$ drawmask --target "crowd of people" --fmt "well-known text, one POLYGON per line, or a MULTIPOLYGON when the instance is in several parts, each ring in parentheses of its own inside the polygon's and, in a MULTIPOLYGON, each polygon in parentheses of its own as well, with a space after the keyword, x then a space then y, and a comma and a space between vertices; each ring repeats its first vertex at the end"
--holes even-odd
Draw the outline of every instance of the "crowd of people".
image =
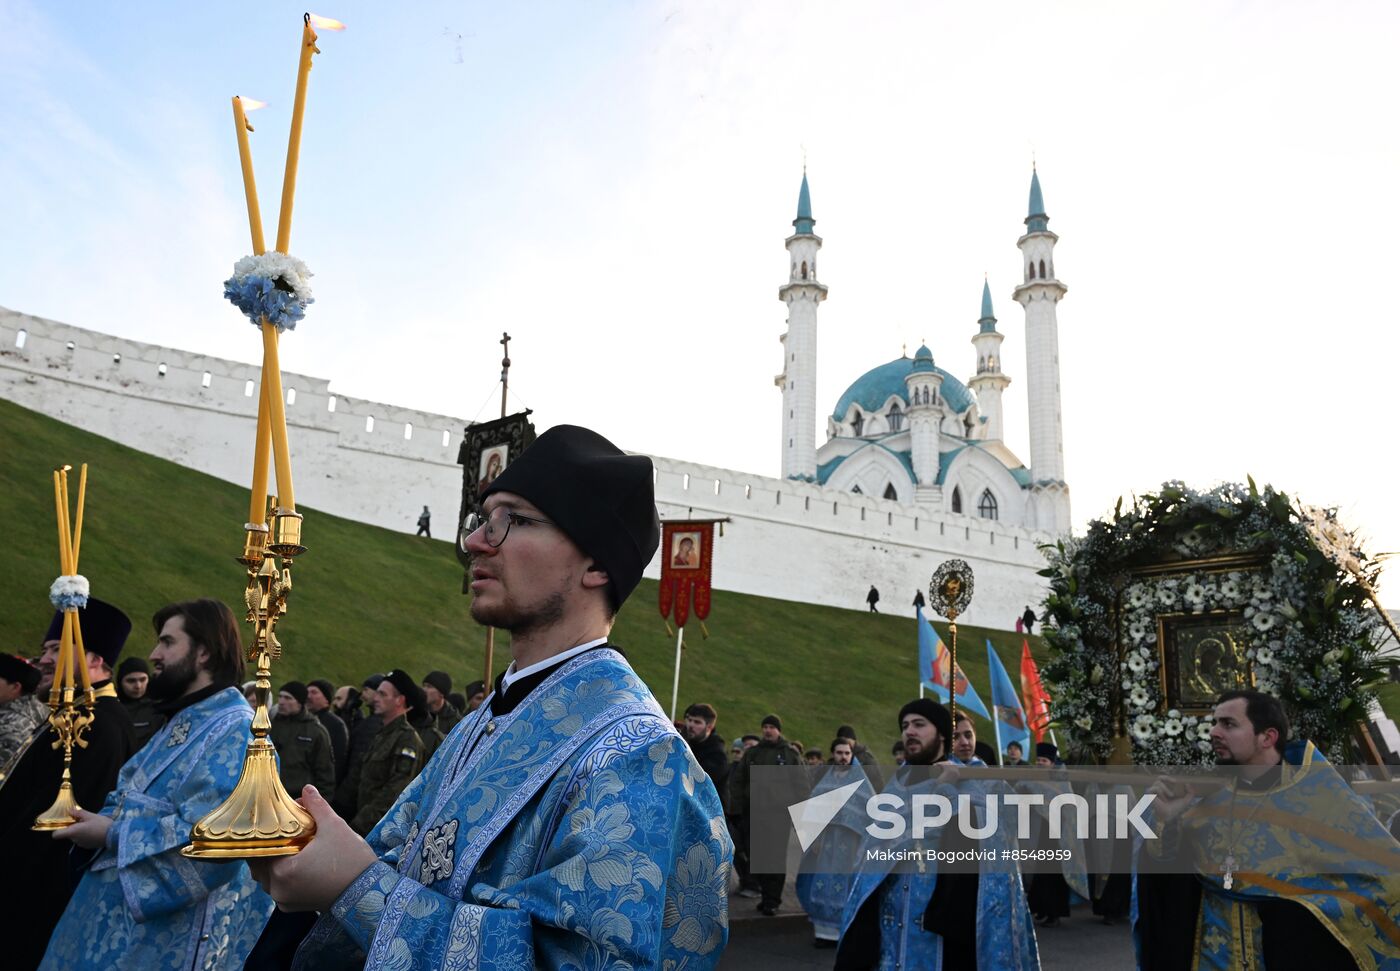
MULTIPOLYGON (((715 967, 724 950, 738 898, 773 916, 783 901, 791 827, 754 812, 774 770, 785 780, 784 802, 846 786, 908 806, 944 787, 971 794, 958 811, 988 816, 977 770, 998 760, 968 719, 922 697, 889 714, 898 737, 885 767, 848 723, 817 747, 786 738, 777 713, 726 746, 714 704, 695 702, 674 725, 609 637, 613 620, 660 544, 650 459, 628 455, 587 429, 557 425, 486 485, 465 530, 474 621, 511 632, 511 664, 491 685, 476 681, 457 694, 447 672, 371 674, 357 688, 319 679, 278 685, 271 728, 283 782, 315 821, 315 837, 294 855, 193 861, 182 854, 195 824, 228 798, 240 776, 260 687, 245 682, 245 650, 233 610, 212 598, 166 604, 150 620, 151 649, 121 659, 133 622, 116 606, 91 597, 79 611, 93 717, 72 757, 73 823, 46 833, 31 827, 52 802, 65 764, 44 704, 55 679, 65 617, 56 612, 36 658, 0 655, 0 840, 26 891, 9 898, 6 967, 56 969, 569 967, 715 967)), ((1303 954, 1326 969, 1400 965, 1397 871, 1337 877, 1296 871, 1288 834, 1273 828, 1275 871, 1239 872, 1234 842, 1212 848, 1181 880, 1085 881, 1082 860, 1036 872, 982 862, 968 873, 929 865, 908 869, 870 851, 875 835, 848 802, 804 854, 795 887, 819 946, 835 948, 835 968, 1038 968, 1037 931, 1065 918, 1071 892, 1096 900, 1104 919, 1120 920, 1134 899, 1143 968, 1235 967, 1259 954, 1270 971, 1303 954), (832 866, 845 853, 861 865, 832 866)), ((1219 697, 1210 738, 1218 763, 1241 767, 1241 785, 1204 796, 1163 782, 1155 788, 1162 845, 1197 812, 1217 816, 1274 790, 1285 767, 1326 763, 1308 741, 1294 738, 1279 700, 1252 690, 1219 697)), ((1326 794, 1348 811, 1327 821, 1351 844, 1400 853, 1360 796, 1341 782, 1326 794)), ((1041 743, 1023 785, 1063 791, 1055 748, 1041 743)), ((949 825, 939 835, 944 852, 972 849, 971 836, 949 825)), ((1005 814, 979 846, 1013 848, 1005 814)))

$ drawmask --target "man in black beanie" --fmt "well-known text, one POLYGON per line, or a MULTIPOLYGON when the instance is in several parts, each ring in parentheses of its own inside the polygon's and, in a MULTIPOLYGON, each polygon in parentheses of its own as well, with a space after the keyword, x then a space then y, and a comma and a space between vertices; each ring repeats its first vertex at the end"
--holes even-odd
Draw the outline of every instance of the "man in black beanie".
POLYGON ((300 681, 288 681, 279 690, 269 736, 277 751, 279 775, 284 787, 294 798, 299 796, 305 786, 309 784, 324 792, 333 793, 335 782, 334 756, 329 734, 316 716, 307 708, 308 686, 300 681))
MULTIPOLYGON (((7 968, 26 969, 38 966, 52 931, 71 896, 70 843, 54 839, 52 833, 31 831, 33 820, 50 806, 57 794, 63 770, 63 747, 53 748, 53 731, 46 721, 41 724, 0 786, 0 845, 5 847, 7 870, 25 875, 24 892, 13 894, 5 916, 11 927, 24 930, 10 935, 5 954, 7 968)), ((120 768, 135 750, 131 721, 111 681, 113 667, 131 630, 131 620, 119 609, 92 596, 79 612, 87 668, 96 696, 93 721, 82 738, 88 745, 72 750, 71 777, 74 797, 82 808, 94 813, 102 808, 107 793, 114 788, 120 768)), ((56 610, 43 642, 36 696, 46 700, 55 677, 64 615, 56 610)), ((81 692, 81 672, 75 672, 74 680, 81 692)))
MULTIPOLYGON (((889 863, 872 862, 868 850, 895 845, 874 837, 862 845, 837 952, 835 971, 883 967, 882 956, 898 955, 904 967, 938 967, 947 971, 973 971, 985 967, 1021 971, 1040 967, 1020 872, 1004 863, 982 862, 973 870, 925 859, 914 869, 893 868, 889 863)), ((932 699, 917 698, 902 706, 898 717, 907 759, 881 794, 895 798, 896 810, 909 818, 917 798, 937 794, 963 808, 964 795, 973 818, 980 821, 997 815, 987 809, 985 783, 959 782, 958 759, 949 760, 954 724, 948 709, 932 699)), ((956 813, 927 844, 916 840, 913 847, 960 855, 984 848, 963 833, 956 813)), ((1016 845, 1006 841, 1013 814, 1001 814, 992 846, 1016 845)))
POLYGON ((480 507, 465 523, 473 619, 509 633, 512 661, 482 706, 464 719, 424 770, 362 841, 320 799, 302 799, 318 823, 315 839, 298 856, 254 862, 254 871, 283 909, 322 912, 297 955, 307 967, 380 966, 405 956, 416 965, 715 967, 727 939, 726 888, 733 853, 715 788, 655 699, 608 637, 614 618, 657 551, 659 532, 650 459, 626 454, 592 430, 562 425, 547 431, 481 488, 480 507))
POLYGON ((119 697, 132 721, 135 748, 139 750, 165 723, 166 717, 157 710, 154 700, 149 697, 147 691, 150 678, 150 668, 146 659, 139 657, 127 657, 119 665, 115 682, 119 697))
POLYGON ((426 698, 426 707, 433 720, 436 727, 444 739, 461 720, 461 714, 447 698, 452 692, 452 677, 444 671, 430 671, 421 684, 426 698))
POLYGON ((346 723, 333 709, 333 702, 336 692, 330 681, 322 678, 307 682, 306 710, 315 716, 327 733, 330 741, 336 784, 344 778, 347 762, 349 733, 346 723))

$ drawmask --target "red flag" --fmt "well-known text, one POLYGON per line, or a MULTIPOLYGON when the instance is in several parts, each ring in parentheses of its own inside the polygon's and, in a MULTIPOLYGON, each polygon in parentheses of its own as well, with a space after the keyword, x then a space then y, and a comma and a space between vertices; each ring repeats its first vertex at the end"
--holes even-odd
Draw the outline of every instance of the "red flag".
POLYGON ((1025 710, 1036 742, 1041 742, 1051 720, 1050 713, 1050 697, 1044 687, 1029 648, 1028 640, 1023 639, 1023 647, 1020 670, 1021 688, 1025 710))

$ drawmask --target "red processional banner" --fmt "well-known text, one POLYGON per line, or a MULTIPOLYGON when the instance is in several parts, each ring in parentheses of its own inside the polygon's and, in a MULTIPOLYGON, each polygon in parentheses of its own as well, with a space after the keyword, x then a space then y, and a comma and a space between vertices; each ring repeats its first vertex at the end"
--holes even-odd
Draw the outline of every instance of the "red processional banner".
POLYGON ((662 568, 659 589, 659 608, 664 619, 673 619, 678 627, 684 627, 693 608, 696 618, 703 621, 709 614, 711 603, 711 568, 714 532, 714 521, 669 521, 664 523, 661 548, 662 568))

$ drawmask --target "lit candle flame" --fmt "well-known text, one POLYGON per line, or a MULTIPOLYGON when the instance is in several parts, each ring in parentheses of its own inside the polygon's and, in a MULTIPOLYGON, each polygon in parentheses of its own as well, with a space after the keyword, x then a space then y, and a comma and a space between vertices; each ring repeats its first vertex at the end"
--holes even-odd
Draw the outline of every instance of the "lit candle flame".
POLYGON ((245 112, 257 110, 265 107, 269 104, 267 102, 254 99, 243 96, 239 96, 240 101, 245 111, 245 112))
POLYGON ((346 25, 340 21, 310 13, 308 15, 311 25, 318 30, 341 31, 346 29, 346 25))

